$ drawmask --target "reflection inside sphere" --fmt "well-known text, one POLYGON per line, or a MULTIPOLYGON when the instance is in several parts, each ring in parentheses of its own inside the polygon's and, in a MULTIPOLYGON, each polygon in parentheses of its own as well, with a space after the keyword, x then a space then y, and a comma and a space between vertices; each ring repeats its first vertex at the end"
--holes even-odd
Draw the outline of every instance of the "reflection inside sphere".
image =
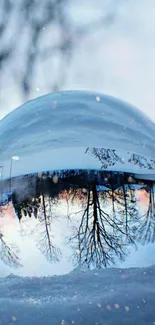
MULTIPOLYGON (((139 266, 140 260, 131 259, 133 255, 141 252, 141 247, 153 244, 155 239, 154 188, 154 181, 135 179, 130 173, 90 170, 63 170, 57 171, 45 172, 11 178, 11 192, 10 189, 10 180, 4 180, 0 196, 0 260, 6 268, 6 272, 10 273, 12 269, 17 268, 13 272, 19 275, 48 275, 66 273, 77 267, 94 268, 139 266)), ((150 263, 154 264, 152 255, 150 263)), ((144 259, 141 265, 145 265, 144 259)))

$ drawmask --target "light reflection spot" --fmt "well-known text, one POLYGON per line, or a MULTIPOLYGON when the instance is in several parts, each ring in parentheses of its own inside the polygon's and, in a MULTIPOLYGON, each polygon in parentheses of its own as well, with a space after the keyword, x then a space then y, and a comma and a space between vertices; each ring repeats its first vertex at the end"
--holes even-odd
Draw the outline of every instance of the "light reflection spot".
POLYGON ((114 304, 114 306, 117 310, 118 309, 120 308, 119 304, 115 303, 117 304, 114 304))
POLYGON ((15 322, 17 320, 15 316, 12 316, 12 321, 15 322))
POLYGON ((54 184, 57 184, 58 182, 58 176, 56 175, 54 175, 52 179, 54 184))
POLYGON ((43 175, 41 171, 39 174, 38 172, 38 178, 42 178, 42 174, 43 175))
POLYGON ((110 305, 108 305, 107 304, 106 309, 110 311, 112 309, 110 305))
POLYGON ((20 157, 19 159, 19 156, 12 156, 12 160, 19 161, 20 157))
POLYGON ((62 320, 61 325, 65 325, 65 320, 62 320))
POLYGON ((96 96, 96 101, 99 102, 100 102, 100 97, 98 96, 96 96))
POLYGON ((125 311, 129 312, 130 309, 129 306, 126 306, 124 307, 125 311))

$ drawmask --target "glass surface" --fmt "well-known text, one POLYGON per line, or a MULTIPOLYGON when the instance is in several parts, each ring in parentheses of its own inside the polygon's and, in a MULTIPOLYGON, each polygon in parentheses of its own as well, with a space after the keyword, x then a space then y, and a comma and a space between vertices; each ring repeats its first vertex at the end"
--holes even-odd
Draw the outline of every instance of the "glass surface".
MULTIPOLYGON (((103 318, 113 319, 113 313, 117 313, 118 320, 123 315, 123 322, 129 319, 131 314, 142 319, 143 315, 154 311, 148 304, 150 298, 155 259, 155 214, 155 155, 152 149, 155 132, 155 125, 143 114, 135 108, 111 97, 91 92, 73 92, 51 94, 29 102, 20 107, 1 120, 1 182, 0 205, 0 247, 1 273, 6 275, 5 280, 1 279, 1 296, 10 306, 9 316, 15 310, 13 317, 19 324, 35 318, 34 324, 48 318, 52 315, 55 319, 53 324, 69 324, 80 320, 81 324, 92 315, 92 319, 102 324, 103 318), (117 123, 115 116, 122 111, 122 115, 117 123), (21 312, 22 308, 28 315, 22 319, 21 312), (72 310, 68 309, 68 303, 72 303, 72 310), (134 120, 130 124, 130 114, 134 120), (101 146, 103 147, 96 147, 97 142, 101 146), (53 110, 53 101, 56 105, 53 110), (5 141, 7 135, 9 141, 5 141), (136 292, 132 293, 136 286, 136 292)), ((1 307, 2 315, 6 313, 1 307)))

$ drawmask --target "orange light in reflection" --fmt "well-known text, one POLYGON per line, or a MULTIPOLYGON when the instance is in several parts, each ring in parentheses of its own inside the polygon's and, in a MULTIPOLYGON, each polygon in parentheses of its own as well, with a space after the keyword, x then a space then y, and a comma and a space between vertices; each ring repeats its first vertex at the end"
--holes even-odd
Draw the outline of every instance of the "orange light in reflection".
POLYGON ((0 214, 3 216, 8 216, 12 215, 10 216, 14 215, 14 209, 11 203, 10 203, 5 206, 1 206, 0 209, 0 214))
POLYGON ((149 196, 148 192, 144 190, 139 190, 141 191, 137 191, 137 197, 140 204, 147 204, 149 196))

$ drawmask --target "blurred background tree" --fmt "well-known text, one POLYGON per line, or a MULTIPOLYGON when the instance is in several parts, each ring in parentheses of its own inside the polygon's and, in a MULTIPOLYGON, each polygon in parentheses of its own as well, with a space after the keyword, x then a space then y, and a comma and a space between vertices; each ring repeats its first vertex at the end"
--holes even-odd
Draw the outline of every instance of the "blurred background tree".
MULTIPOLYGON (((70 72, 71 63, 75 60, 75 53, 80 43, 85 43, 85 37, 92 35, 98 30, 108 28, 113 24, 116 17, 116 9, 122 1, 115 1, 96 1, 94 6, 93 1, 85 1, 79 5, 79 2, 75 0, 19 0, 15 1, 11 0, 0 0, 0 84, 1 92, 0 97, 5 103, 6 88, 12 96, 12 99, 16 98, 19 103, 46 93, 59 90, 65 88, 70 72)), ((14 104, 11 101, 10 105, 14 104)))
POLYGON ((129 0, 43 0, 0 0, 0 119, 11 110, 28 100, 59 89, 86 89, 104 92, 128 101, 138 106, 154 120, 154 107, 155 67, 152 63, 155 55, 155 25, 154 18, 155 4, 154 0, 142 1, 129 0))

